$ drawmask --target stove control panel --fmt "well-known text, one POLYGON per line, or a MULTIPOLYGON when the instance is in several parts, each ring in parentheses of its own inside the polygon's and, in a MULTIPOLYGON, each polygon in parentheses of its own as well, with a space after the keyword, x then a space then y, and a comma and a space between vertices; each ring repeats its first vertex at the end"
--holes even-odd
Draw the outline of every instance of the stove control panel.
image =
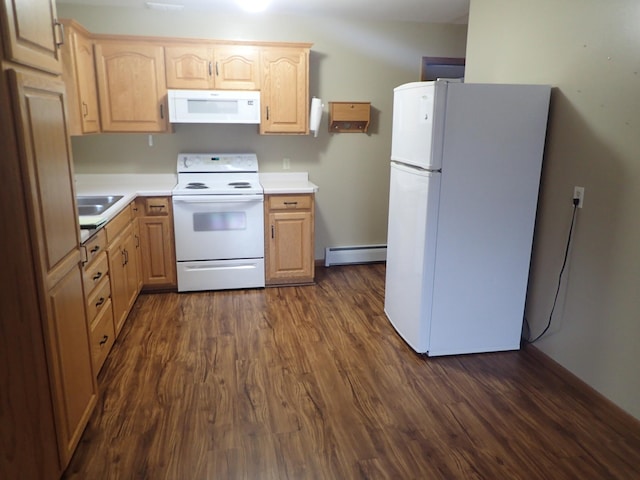
POLYGON ((251 153, 245 154, 188 154, 182 153, 178 155, 177 168, 177 173, 224 172, 258 172, 258 163, 256 154, 251 153))

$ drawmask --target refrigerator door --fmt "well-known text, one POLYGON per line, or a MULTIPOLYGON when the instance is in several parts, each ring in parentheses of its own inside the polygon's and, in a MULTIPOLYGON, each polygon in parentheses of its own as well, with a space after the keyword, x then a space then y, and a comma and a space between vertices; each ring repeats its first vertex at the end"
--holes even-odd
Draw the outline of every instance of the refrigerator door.
POLYGON ((394 91, 392 145, 391 160, 430 170, 439 170, 442 166, 442 141, 444 121, 444 111, 446 104, 446 94, 447 82, 415 82, 399 86, 394 91))
POLYGON ((444 159, 439 202, 438 237, 429 356, 519 349, 527 286, 549 102, 550 88, 546 86, 467 84, 451 84, 448 89, 444 159))
POLYGON ((407 343, 418 353, 428 352, 431 321, 431 307, 434 275, 439 191, 441 174, 427 171, 392 162, 391 169, 385 295, 385 313, 396 330, 407 343))

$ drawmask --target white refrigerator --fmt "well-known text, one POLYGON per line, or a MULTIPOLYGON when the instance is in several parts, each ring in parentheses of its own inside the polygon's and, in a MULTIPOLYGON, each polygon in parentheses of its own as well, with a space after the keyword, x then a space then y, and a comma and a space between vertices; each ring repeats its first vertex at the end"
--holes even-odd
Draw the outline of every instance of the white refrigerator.
POLYGON ((471 84, 439 80, 435 82, 415 82, 397 87, 394 91, 385 299, 385 313, 395 329, 413 350, 433 356, 511 350, 519 349, 550 97, 550 86, 471 84))

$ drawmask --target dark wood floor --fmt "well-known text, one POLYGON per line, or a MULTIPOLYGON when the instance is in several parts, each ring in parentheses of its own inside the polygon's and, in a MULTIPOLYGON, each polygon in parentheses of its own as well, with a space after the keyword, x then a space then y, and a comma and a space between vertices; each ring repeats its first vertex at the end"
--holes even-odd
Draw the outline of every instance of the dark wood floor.
POLYGON ((394 479, 640 479, 640 427, 592 392, 558 374, 531 351, 433 358, 415 355, 395 333, 383 314, 384 264, 319 269, 316 286, 181 294, 141 295, 99 379, 101 394, 99 404, 64 478, 71 479, 394 479))

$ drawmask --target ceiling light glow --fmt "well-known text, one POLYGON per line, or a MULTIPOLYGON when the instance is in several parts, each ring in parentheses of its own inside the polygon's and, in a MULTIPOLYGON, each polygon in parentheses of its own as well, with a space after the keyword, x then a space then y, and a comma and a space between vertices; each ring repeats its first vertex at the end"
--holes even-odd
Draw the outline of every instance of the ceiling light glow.
POLYGON ((156 2, 145 2, 147 8, 156 10, 171 11, 176 11, 184 9, 184 5, 178 4, 172 4, 156 2))
POLYGON ((269 4, 271 0, 236 0, 240 7, 249 12, 260 12, 265 10, 269 4))

